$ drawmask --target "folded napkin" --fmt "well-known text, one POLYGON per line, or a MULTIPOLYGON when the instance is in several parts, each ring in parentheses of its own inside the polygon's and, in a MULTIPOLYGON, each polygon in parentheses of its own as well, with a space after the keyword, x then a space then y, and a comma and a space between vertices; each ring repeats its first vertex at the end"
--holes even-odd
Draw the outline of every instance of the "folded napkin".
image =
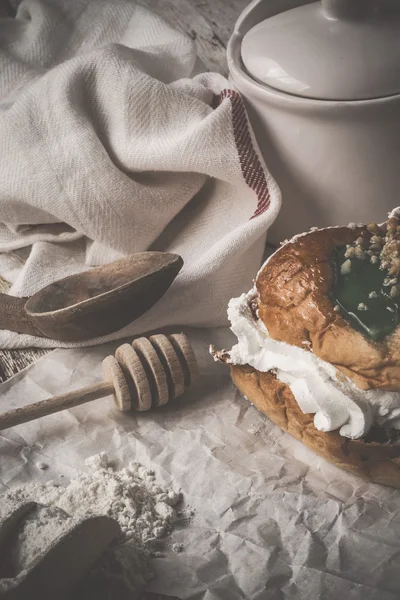
MULTIPOLYGON (((147 313, 118 333, 80 345, 88 345, 173 325, 218 326, 226 324, 226 307, 228 299, 248 289, 261 260, 266 232, 280 209, 280 193, 259 155, 241 97, 220 74, 204 73, 191 77, 197 58, 192 40, 173 29, 158 16, 129 0, 24 0, 18 3, 16 17, 0 20, 0 274, 12 282, 11 295, 28 296, 57 279, 130 254, 151 249, 179 253, 186 265, 166 295, 147 313)), ((15 348, 34 345, 46 347, 71 345, 0 330, 0 347, 15 348)))

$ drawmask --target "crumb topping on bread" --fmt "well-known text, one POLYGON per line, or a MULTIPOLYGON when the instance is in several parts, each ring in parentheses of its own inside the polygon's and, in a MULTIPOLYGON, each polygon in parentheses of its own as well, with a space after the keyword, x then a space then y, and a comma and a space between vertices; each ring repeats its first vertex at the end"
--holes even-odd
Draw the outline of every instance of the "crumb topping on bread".
POLYGON ((366 261, 367 260, 373 264, 377 264, 381 270, 386 272, 387 276, 384 281, 384 285, 390 288, 389 293, 392 298, 400 297, 400 221, 397 215, 390 217, 386 223, 381 224, 371 223, 361 230, 359 236, 351 243, 346 245, 346 250, 345 255, 346 260, 342 265, 342 270, 348 273, 351 269, 351 261, 356 260, 366 261))

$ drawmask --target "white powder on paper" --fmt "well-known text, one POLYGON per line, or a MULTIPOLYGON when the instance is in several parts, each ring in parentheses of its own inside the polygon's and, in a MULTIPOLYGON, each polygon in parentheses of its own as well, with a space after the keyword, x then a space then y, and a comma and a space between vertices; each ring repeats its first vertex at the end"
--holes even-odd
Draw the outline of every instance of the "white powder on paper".
POLYGON ((41 461, 38 461, 36 464, 37 468, 39 468, 41 470, 46 470, 48 467, 49 466, 45 463, 41 461))
POLYGON ((76 521, 91 515, 107 515, 118 521, 122 534, 107 551, 88 576, 84 584, 86 593, 96 587, 96 598, 121 597, 142 587, 146 579, 151 577, 146 566, 149 558, 159 547, 160 540, 170 532, 172 525, 181 514, 175 509, 181 500, 181 494, 171 489, 164 490, 155 482, 155 472, 136 463, 117 471, 110 467, 106 453, 100 453, 84 461, 89 471, 80 473, 66 487, 53 482, 42 485, 33 483, 9 491, 0 501, 0 517, 8 512, 11 507, 30 499, 44 506, 36 509, 26 517, 12 549, 12 555, 19 569, 24 569, 55 539, 76 521))

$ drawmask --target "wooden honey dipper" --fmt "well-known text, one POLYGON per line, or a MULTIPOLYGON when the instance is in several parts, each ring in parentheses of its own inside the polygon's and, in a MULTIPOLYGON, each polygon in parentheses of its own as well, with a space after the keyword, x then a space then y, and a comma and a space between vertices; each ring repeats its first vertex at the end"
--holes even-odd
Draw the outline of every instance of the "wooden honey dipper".
POLYGON ((146 411, 155 406, 161 406, 181 395, 187 387, 197 379, 198 367, 196 359, 187 337, 183 334, 162 335, 158 334, 147 338, 143 337, 133 341, 132 345, 126 343, 117 348, 115 355, 106 357, 102 363, 104 381, 87 387, 12 410, 0 415, 0 430, 4 429, 64 410, 78 406, 106 396, 113 395, 116 407, 123 412, 132 410, 146 411))

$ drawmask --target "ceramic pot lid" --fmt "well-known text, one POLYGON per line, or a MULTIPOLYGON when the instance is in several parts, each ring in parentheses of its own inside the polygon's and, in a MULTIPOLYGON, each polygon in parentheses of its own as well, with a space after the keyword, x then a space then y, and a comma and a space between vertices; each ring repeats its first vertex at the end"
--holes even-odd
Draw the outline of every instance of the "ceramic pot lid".
POLYGON ((310 98, 332 100, 358 100, 384 97, 400 93, 400 2, 396 0, 321 0, 276 15, 256 25, 243 37, 241 52, 244 65, 250 75, 258 81, 276 89, 296 95, 310 98))

